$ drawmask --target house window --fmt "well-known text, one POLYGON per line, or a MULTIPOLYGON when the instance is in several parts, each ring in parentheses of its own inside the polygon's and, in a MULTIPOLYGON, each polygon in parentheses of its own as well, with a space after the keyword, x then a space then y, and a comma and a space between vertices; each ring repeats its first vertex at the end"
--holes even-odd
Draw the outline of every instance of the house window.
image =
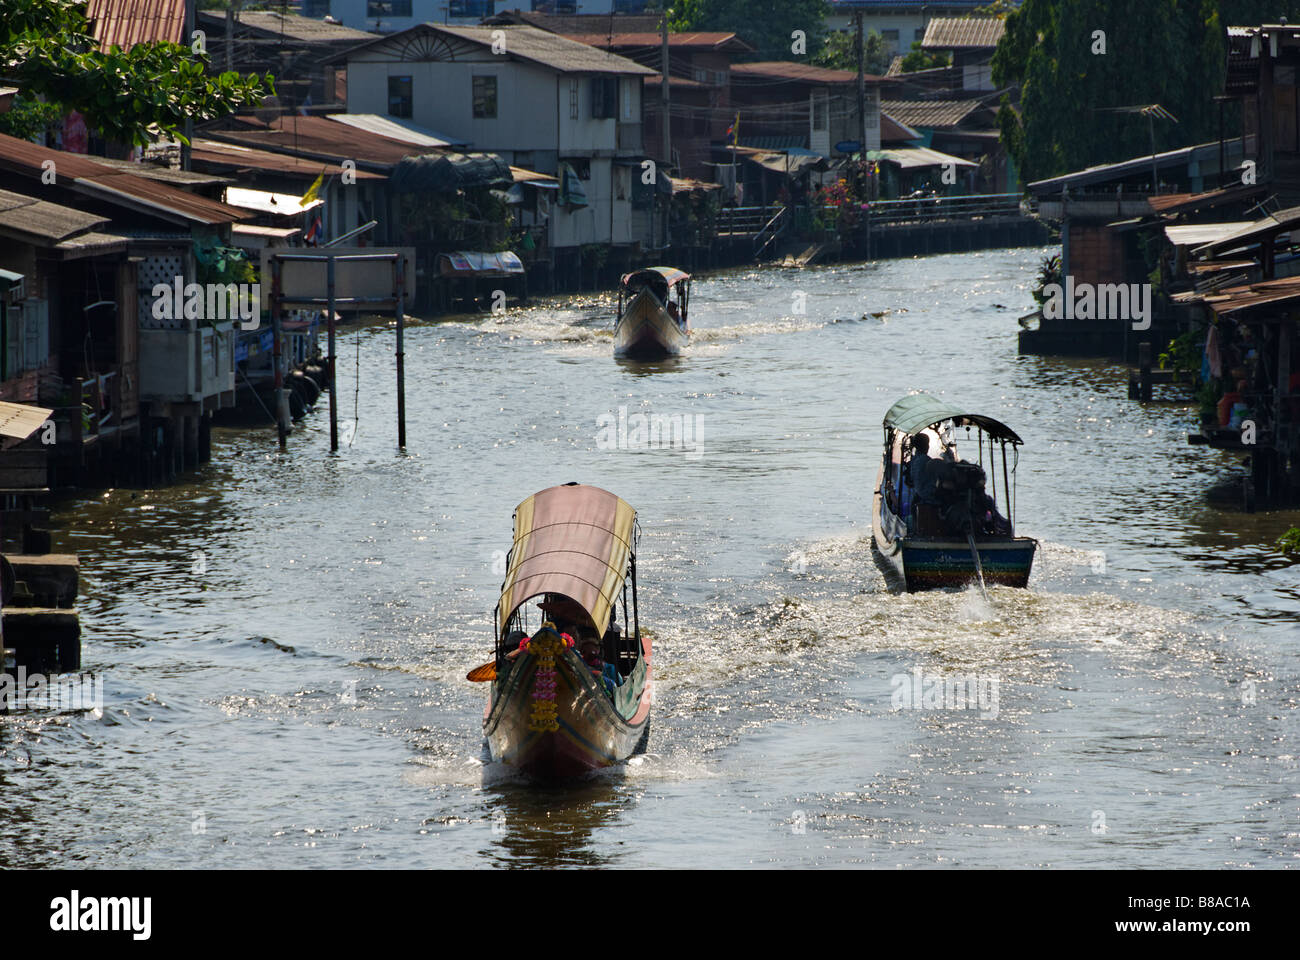
POLYGON ((886 29, 881 31, 882 36, 886 49, 893 53, 899 52, 899 43, 900 37, 899 30, 895 29, 886 29))
MULTIPOLYGON (((397 17, 412 17, 412 0, 367 0, 367 11, 366 15, 368 19, 389 19, 397 17)), ((326 0, 325 7, 328 11, 328 0, 326 0)))
POLYGON ((315 19, 321 19, 330 14, 330 0, 303 0, 302 11, 303 16, 315 19))
POLYGON ((634 120, 633 111, 633 81, 624 81, 621 83, 622 101, 622 120, 626 122, 634 120))
POLYGON ((579 119, 580 114, 579 109, 579 81, 571 78, 569 88, 570 114, 570 118, 574 120, 579 119))
POLYGON ((388 115, 400 118, 412 118, 412 76, 389 76, 388 81, 388 115))
POLYGON ((828 127, 828 102, 827 98, 818 96, 813 93, 812 110, 812 129, 815 131, 825 131, 828 127))
POLYGON ((594 77, 591 82, 592 94, 592 118, 597 119, 605 119, 616 118, 618 106, 617 97, 618 79, 609 77, 594 77))
POLYGON ((452 17, 479 17, 491 16, 495 13, 494 6, 494 0, 450 0, 448 14, 452 17))
POLYGON ((925 28, 918 28, 914 30, 914 41, 922 41, 926 32, 925 28))
POLYGON ((473 118, 497 118, 497 76, 473 76, 473 118))
POLYGON ((564 162, 570 165, 581 180, 590 181, 591 177, 590 162, 590 158, 578 158, 566 158, 564 162))

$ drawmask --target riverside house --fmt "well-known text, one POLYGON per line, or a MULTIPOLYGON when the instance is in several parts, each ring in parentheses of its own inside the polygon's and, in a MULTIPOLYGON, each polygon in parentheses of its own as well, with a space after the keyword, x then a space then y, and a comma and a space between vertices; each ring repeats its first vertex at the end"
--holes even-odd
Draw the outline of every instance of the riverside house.
POLYGON ((383 115, 471 143, 471 150, 502 155, 513 166, 556 176, 561 183, 555 200, 541 215, 546 221, 546 240, 560 278, 576 278, 608 259, 615 265, 631 263, 634 251, 651 243, 654 190, 643 185, 644 162, 642 84, 654 71, 626 58, 529 26, 466 27, 423 24, 350 50, 345 55, 349 112, 383 115))

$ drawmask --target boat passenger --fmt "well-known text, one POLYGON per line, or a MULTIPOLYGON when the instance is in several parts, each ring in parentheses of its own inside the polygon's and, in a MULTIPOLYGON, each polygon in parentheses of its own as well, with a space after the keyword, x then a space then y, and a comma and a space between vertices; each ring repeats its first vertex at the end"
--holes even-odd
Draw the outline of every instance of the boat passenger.
POLYGON ((936 496, 936 478, 934 469, 928 469, 934 460, 929 455, 929 437, 922 432, 912 439, 912 455, 908 470, 908 479, 913 492, 913 502, 922 503, 934 503, 936 496))
POLYGON ((680 314, 676 303, 671 300, 669 300, 666 305, 666 311, 675 323, 679 326, 681 325, 680 314))

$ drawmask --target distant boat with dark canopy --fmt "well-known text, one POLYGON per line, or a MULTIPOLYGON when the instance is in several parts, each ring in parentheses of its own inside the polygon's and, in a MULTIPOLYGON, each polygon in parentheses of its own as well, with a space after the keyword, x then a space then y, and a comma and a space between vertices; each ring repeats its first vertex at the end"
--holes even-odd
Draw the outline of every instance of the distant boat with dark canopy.
POLYGON ((635 541, 637 527, 635 510, 612 493, 592 486, 569 484, 545 489, 522 502, 515 511, 513 543, 495 617, 496 653, 495 660, 469 673, 468 679, 492 681, 483 729, 493 758, 540 779, 570 778, 625 760, 648 738, 652 683, 650 640, 640 635, 636 588, 635 541), (535 614, 527 605, 537 598, 535 614), (622 600, 622 625, 617 621, 622 600))
POLYGON ((678 356, 689 340, 688 310, 691 276, 676 268, 659 266, 644 269, 624 275, 620 284, 618 318, 614 333, 614 353, 616 357, 637 360, 657 360, 678 356))
POLYGON ((1022 439, 1009 427, 994 418, 964 410, 922 392, 899 400, 885 414, 883 455, 873 499, 873 540, 875 547, 903 579, 908 591, 939 587, 959 587, 977 581, 1026 588, 1037 544, 1033 538, 1014 536, 1014 477, 1022 439), (957 456, 957 430, 965 429, 961 444, 975 444, 979 460, 964 460, 957 456), (912 462, 928 446, 928 459, 918 461, 919 469, 912 469, 912 462), (984 488, 989 477, 993 480, 991 494, 984 488), (1008 445, 1015 457, 1008 467, 1008 445))

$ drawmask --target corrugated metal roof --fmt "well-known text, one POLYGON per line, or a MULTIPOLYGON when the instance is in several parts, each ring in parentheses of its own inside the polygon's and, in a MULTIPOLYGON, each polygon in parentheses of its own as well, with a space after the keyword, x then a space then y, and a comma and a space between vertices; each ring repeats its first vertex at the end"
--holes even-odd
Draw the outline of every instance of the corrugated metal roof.
POLYGON ((268 124, 241 117, 247 128, 232 130, 205 129, 206 138, 307 158, 337 162, 350 159, 360 167, 366 164, 387 173, 406 156, 441 152, 437 149, 420 147, 329 120, 322 116, 304 116, 292 115, 278 118, 268 124))
POLYGON ((505 47, 507 54, 561 72, 587 72, 645 76, 656 72, 631 60, 532 26, 467 27, 444 25, 431 28, 491 48, 494 42, 493 33, 505 31, 505 47))
POLYGON ((92 34, 104 49, 115 46, 128 49, 137 43, 160 42, 181 43, 184 29, 186 0, 87 0, 86 17, 93 22, 92 34))
MULTIPOLYGON (((213 140, 196 138, 192 141, 191 160, 193 165, 234 171, 256 171, 280 174, 313 180, 323 172, 328 176, 340 175, 344 172, 341 166, 253 148, 245 145, 218 142, 213 140)), ((383 175, 358 168, 354 173, 358 180, 369 179, 385 179, 383 175)))
POLYGON ((39 180, 44 171, 42 164, 46 159, 54 162, 58 183, 113 204, 145 210, 164 219, 176 219, 213 225, 233 222, 248 217, 245 212, 171 186, 104 166, 85 156, 57 151, 0 133, 0 168, 39 180))
POLYGON ((1280 210, 1265 217, 1247 224, 1193 250, 1196 255, 1225 251, 1241 246, 1245 246, 1270 237, 1275 237, 1282 232, 1292 230, 1300 225, 1300 206, 1280 210))
POLYGON ((51 245, 74 235, 109 223, 109 218, 79 211, 72 208, 5 190, 0 190, 0 230, 14 231, 40 238, 51 245))
MULTIPOLYGON (((292 14, 284 15, 278 11, 244 11, 239 12, 236 18, 237 24, 259 33, 284 37, 289 40, 307 43, 357 44, 374 39, 374 34, 342 25, 292 14)), ((211 33, 214 29, 224 31, 225 10, 201 10, 198 14, 201 26, 211 33)))
MULTIPOLYGON (((589 33, 565 33, 570 39, 602 49, 662 49, 662 36, 658 31, 609 33, 602 31, 589 33)), ((719 32, 697 32, 669 33, 668 40, 670 48, 685 49, 721 50, 739 52, 751 52, 755 49, 742 40, 734 33, 719 32)))
POLYGON ((373 114, 347 114, 326 114, 328 120, 339 123, 343 123, 355 128, 403 142, 420 146, 440 148, 453 148, 467 146, 469 142, 447 136, 418 126, 402 119, 373 114))
MULTIPOLYGON (((1066 187, 1073 188, 1114 181, 1132 173, 1140 173, 1151 169, 1153 158, 1150 154, 1115 163, 1098 165, 1060 176, 1030 183, 1027 187, 1037 195, 1055 194, 1066 187)), ((1217 160, 1220 144, 1217 140, 1207 143, 1171 150, 1156 154, 1154 158, 1157 167, 1176 166, 1194 161, 1217 160)), ((1224 141, 1223 145, 1230 163, 1234 154, 1239 155, 1241 150, 1241 138, 1224 141)))
POLYGON ((921 134, 917 131, 895 119, 882 111, 880 121, 880 136, 882 143, 893 143, 912 140, 921 139, 921 134))
POLYGON ((982 106, 981 101, 974 99, 964 100, 882 100, 881 110, 895 119, 912 127, 940 128, 957 126, 967 117, 982 106))
POLYGON ((308 204, 303 204, 303 197, 283 192, 270 192, 238 187, 229 187, 226 192, 226 202, 232 206, 278 216, 291 216, 300 214, 323 204, 323 200, 318 198, 308 204))
POLYGON ((88 158, 97 164, 147 179, 184 186, 215 186, 227 183, 229 179, 211 174, 164 167, 154 163, 139 162, 92 156, 88 158))
MULTIPOLYGON (((506 57, 529 62, 562 73, 597 73, 642 76, 652 76, 657 72, 609 51, 599 49, 535 27, 518 25, 484 26, 457 26, 441 24, 423 23, 402 31, 382 37, 330 57, 327 62, 347 61, 365 52, 378 52, 387 48, 405 58, 407 46, 423 35, 457 39, 489 49, 496 43, 495 34, 504 33, 506 57)), ((453 59, 452 53, 447 53, 447 59, 453 59)))
POLYGON ((929 21, 922 43, 922 48, 928 50, 994 49, 1005 33, 1005 19, 996 17, 972 17, 948 18, 935 17, 929 21))
MULTIPOLYGON (((785 61, 769 61, 735 64, 731 67, 732 83, 740 86, 773 79, 827 85, 856 84, 857 76, 855 71, 830 69, 807 64, 785 61)), ((866 82, 880 82, 883 78, 866 74, 866 82)))
POLYGON ((1198 246, 1213 242, 1252 224, 1252 222, 1230 222, 1226 223, 1192 224, 1166 226, 1164 231, 1166 236, 1174 246, 1198 246))
POLYGON ((921 147, 897 148, 869 152, 868 156, 890 161, 905 169, 941 166, 949 165, 967 167, 979 167, 977 163, 932 149, 921 147))

